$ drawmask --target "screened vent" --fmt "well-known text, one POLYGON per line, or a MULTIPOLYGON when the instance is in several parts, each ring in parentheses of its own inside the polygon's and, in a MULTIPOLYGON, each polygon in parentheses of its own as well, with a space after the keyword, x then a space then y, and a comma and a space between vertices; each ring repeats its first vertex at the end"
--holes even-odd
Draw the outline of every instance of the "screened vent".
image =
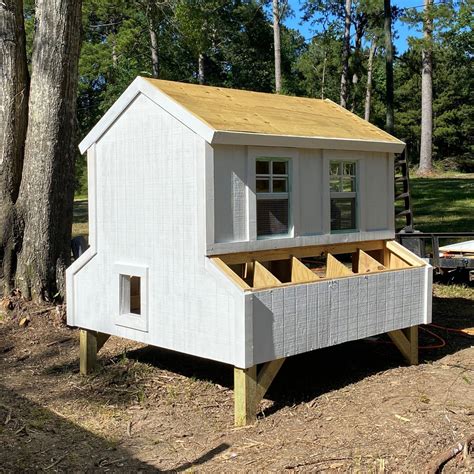
POLYGON ((331 198, 331 229, 336 230, 352 230, 356 228, 356 198, 331 198))
POLYGON ((262 236, 285 234, 288 234, 288 199, 257 199, 257 235, 262 236))

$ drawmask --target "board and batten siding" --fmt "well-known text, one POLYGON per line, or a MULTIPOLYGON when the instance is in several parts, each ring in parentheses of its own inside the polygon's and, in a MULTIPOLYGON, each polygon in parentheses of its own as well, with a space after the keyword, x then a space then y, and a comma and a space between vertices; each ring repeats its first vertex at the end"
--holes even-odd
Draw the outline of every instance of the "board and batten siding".
POLYGON ((236 334, 242 332, 244 296, 232 283, 206 268, 205 247, 205 148, 205 141, 143 95, 139 95, 90 150, 91 177, 91 214, 96 216, 91 223, 91 237, 95 242, 95 254, 76 261, 68 271, 68 283, 71 294, 68 298, 68 323, 77 326, 227 363, 245 365, 244 345, 236 334), (119 316, 119 269, 135 267, 147 277, 147 313, 136 318, 147 318, 146 324, 132 324, 119 316))
POLYGON ((428 266, 417 268, 384 272, 258 291, 249 296, 252 302, 252 317, 247 319, 252 325, 252 338, 247 341, 249 350, 253 352, 252 365, 346 342, 360 339, 415 325, 429 323, 431 319, 431 287, 432 269, 428 266))
POLYGON ((394 238, 394 188, 393 155, 388 153, 339 150, 298 149, 267 147, 249 147, 241 145, 213 145, 211 158, 213 162, 213 202, 208 202, 208 207, 213 210, 212 221, 213 235, 208 235, 207 254, 264 250, 304 245, 320 245, 346 242, 394 238), (257 157, 287 157, 290 161, 290 211, 293 234, 286 237, 268 238, 260 240, 256 238, 255 171, 254 164, 257 157), (357 161, 358 184, 357 195, 358 217, 358 232, 330 234, 330 205, 329 168, 331 160, 357 161))

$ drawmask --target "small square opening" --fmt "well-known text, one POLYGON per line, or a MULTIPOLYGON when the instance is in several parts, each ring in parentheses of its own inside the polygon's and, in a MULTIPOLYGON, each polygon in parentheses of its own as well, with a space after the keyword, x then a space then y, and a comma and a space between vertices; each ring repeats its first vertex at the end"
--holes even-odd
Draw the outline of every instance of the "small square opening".
POLYGON ((137 276, 124 275, 120 275, 121 279, 121 283, 120 287, 121 291, 121 295, 120 314, 132 314, 141 315, 141 278, 137 276))

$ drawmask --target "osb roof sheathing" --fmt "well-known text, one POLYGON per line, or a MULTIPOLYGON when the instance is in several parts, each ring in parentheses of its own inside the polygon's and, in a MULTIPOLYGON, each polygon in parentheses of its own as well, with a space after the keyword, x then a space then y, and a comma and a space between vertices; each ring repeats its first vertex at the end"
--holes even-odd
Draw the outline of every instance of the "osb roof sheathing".
POLYGON ((306 98, 191 84, 146 78, 150 83, 201 120, 217 131, 240 132, 283 136, 316 137, 336 139, 345 139, 402 143, 394 137, 329 100, 306 98))

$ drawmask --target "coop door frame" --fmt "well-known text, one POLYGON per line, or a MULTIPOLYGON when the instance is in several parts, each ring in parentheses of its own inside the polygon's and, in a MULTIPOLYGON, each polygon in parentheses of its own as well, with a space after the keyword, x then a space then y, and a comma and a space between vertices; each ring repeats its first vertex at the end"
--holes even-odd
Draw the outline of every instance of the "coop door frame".
POLYGON ((149 309, 148 308, 148 280, 149 270, 148 266, 124 264, 114 264, 116 284, 115 304, 114 317, 113 317, 115 325, 145 332, 148 332, 149 309), (135 277, 140 278, 139 284, 140 290, 140 310, 139 314, 131 312, 131 293, 130 278, 135 277))

